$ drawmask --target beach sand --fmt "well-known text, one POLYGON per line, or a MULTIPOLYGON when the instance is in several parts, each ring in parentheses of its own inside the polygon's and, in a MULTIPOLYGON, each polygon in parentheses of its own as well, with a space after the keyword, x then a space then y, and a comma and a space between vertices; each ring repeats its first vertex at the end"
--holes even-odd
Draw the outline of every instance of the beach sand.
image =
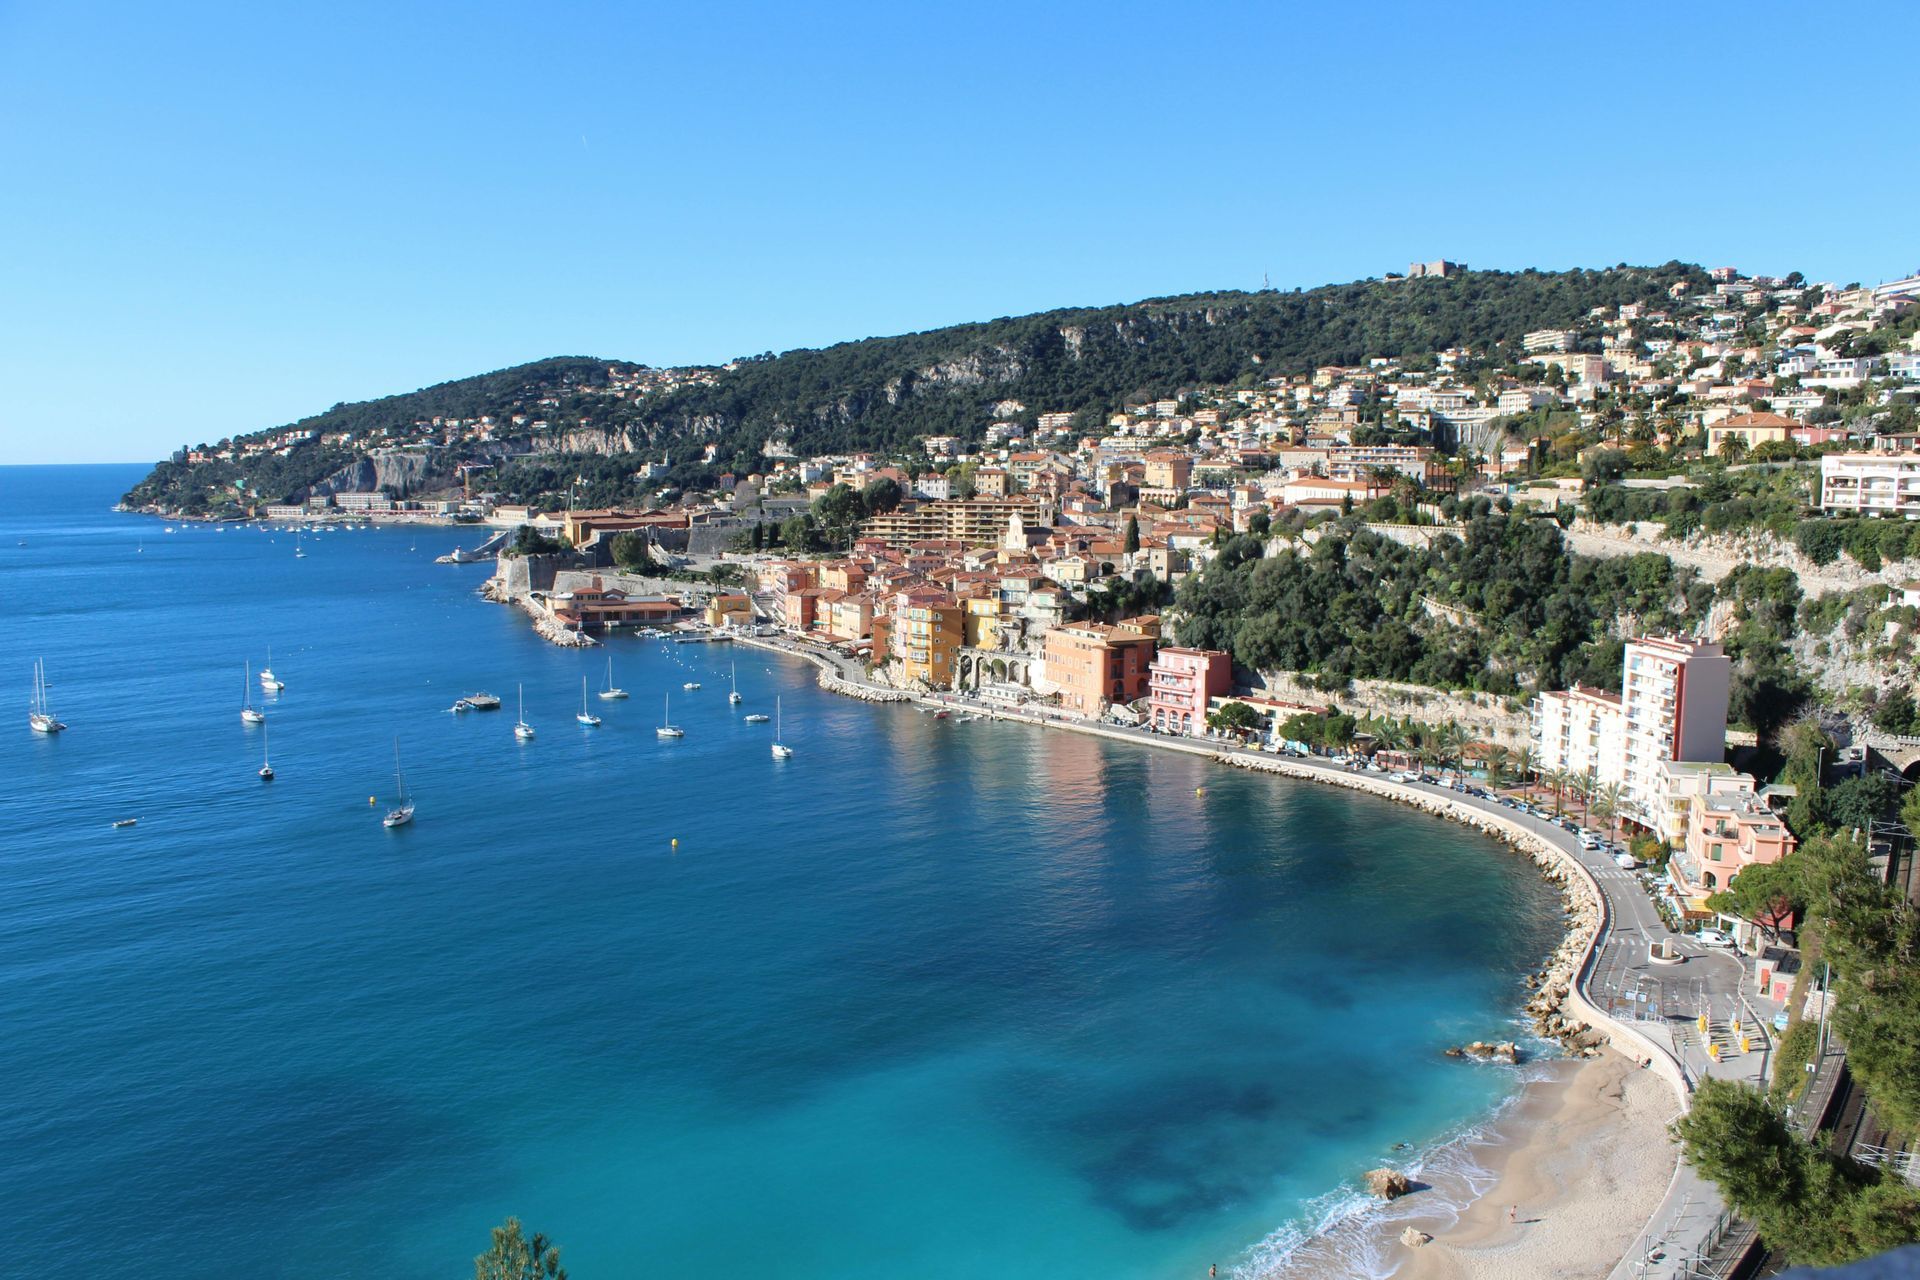
POLYGON ((1656 1209, 1668 1189, 1679 1155, 1665 1130, 1680 1108, 1669 1085, 1610 1049, 1597 1059, 1553 1062, 1483 1134, 1436 1153, 1416 1179, 1417 1192, 1340 1226, 1301 1248, 1272 1277, 1391 1277, 1395 1280, 1601 1280, 1610 1273, 1656 1209), (1407 1247, 1399 1237, 1410 1227, 1434 1236, 1421 1248, 1407 1247))

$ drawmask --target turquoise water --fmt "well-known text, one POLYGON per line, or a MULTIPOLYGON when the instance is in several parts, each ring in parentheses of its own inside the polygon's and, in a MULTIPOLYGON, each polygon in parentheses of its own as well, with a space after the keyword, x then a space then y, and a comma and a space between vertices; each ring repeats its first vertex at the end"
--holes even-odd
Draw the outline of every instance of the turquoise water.
POLYGON ((17 690, 17 718, 0 727, 0 1081, 0 1196, 35 1253, 96 1276, 424 1277, 466 1274, 491 1225, 513 1212, 560 1241, 575 1276, 956 1277, 1012 1273, 1119 1280, 1247 1269, 1368 1167, 1469 1124, 1513 1089, 1512 1072, 1443 1059, 1443 1045, 1507 1031, 1527 971, 1558 937, 1557 902, 1520 861, 1470 832, 1367 797, 1207 766, 1194 758, 1020 726, 958 723, 826 696, 798 662, 743 648, 621 640, 610 647, 632 701, 605 705, 599 731, 574 724, 582 675, 599 685, 606 651, 560 651, 472 593, 486 570, 430 563, 467 533, 399 530, 315 535, 298 561, 288 534, 175 526, 108 510, 140 468, 0 468, 0 677, 17 690), (241 664, 269 647, 287 691, 267 704, 276 783, 258 783, 260 733, 240 724, 241 664), (412 828, 383 831, 368 795, 390 796, 396 735, 420 812, 412 828), (23 713, 34 656, 45 656, 64 736, 30 735, 23 713), (794 761, 772 761, 767 727, 740 723, 782 695, 794 761), (474 688, 502 695, 506 711, 453 717, 445 707, 474 688), (522 746, 510 734, 518 682, 540 737, 522 746), (666 689, 684 741, 654 738, 666 689), (725 704, 732 662, 747 706, 725 704))

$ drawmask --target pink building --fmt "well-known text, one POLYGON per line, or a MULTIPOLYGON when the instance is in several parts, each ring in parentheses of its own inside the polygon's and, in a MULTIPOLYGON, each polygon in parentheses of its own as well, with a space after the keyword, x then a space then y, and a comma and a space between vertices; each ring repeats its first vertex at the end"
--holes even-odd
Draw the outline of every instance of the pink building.
POLYGON ((1712 915, 1705 903, 1711 895, 1727 888, 1740 871, 1749 866, 1777 862, 1792 852, 1797 843, 1780 818, 1749 794, 1694 795, 1689 809, 1684 842, 1668 862, 1668 876, 1677 902, 1687 916, 1697 918, 1712 915))
POLYGON ((1231 684, 1231 658, 1226 652, 1178 647, 1161 648, 1149 669, 1149 723, 1154 730, 1176 733, 1197 733, 1204 729, 1210 698, 1230 692, 1231 684))

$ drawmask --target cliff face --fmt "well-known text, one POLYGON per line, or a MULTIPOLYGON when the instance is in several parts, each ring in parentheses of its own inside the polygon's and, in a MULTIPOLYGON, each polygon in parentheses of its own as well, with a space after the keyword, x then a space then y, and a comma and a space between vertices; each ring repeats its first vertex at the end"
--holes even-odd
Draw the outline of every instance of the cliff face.
POLYGON ((398 498, 437 491, 458 482, 453 467, 456 460, 439 450, 382 453, 361 458, 327 475, 312 486, 313 495, 326 495, 347 492, 366 492, 381 491, 398 498))

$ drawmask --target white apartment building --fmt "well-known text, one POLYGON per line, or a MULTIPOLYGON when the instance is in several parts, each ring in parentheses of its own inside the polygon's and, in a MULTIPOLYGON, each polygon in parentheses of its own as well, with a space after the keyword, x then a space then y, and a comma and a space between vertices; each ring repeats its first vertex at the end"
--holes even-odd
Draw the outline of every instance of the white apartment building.
POLYGON ((1563 352, 1569 349, 1576 335, 1571 331, 1560 330, 1540 330, 1526 333, 1522 340, 1523 350, 1529 354, 1545 352, 1563 352))
POLYGON ((1533 743, 1540 773, 1559 772, 1590 777, 1603 785, 1622 783, 1625 754, 1625 724, 1620 695, 1575 686, 1572 690, 1541 693, 1533 706, 1533 743))
POLYGON ((1920 519, 1920 453, 1891 454, 1870 453, 1862 454, 1828 454, 1821 459, 1821 508, 1827 510, 1920 519))
POLYGON ((1533 704, 1533 743, 1540 772, 1562 771, 1591 778, 1600 786, 1617 785, 1622 789, 1623 815, 1654 830, 1663 832, 1669 807, 1666 765, 1673 761, 1722 761, 1732 664, 1718 643, 1644 636, 1627 644, 1623 664, 1623 692, 1619 696, 1582 688, 1541 694, 1533 704))

